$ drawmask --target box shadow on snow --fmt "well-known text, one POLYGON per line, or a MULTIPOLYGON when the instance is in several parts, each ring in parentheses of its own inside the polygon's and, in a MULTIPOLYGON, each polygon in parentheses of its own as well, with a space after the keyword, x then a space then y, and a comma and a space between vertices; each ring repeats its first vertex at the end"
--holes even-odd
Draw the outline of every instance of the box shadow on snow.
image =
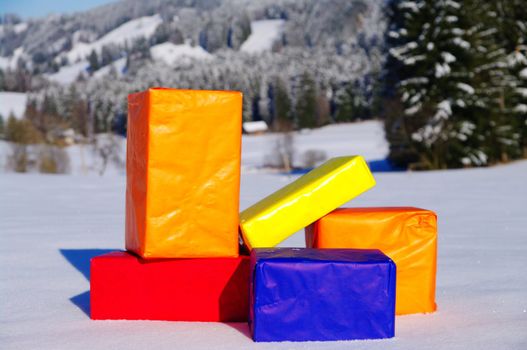
MULTIPOLYGON (((59 249, 59 251, 66 261, 70 263, 75 268, 90 282, 90 262, 92 258, 101 255, 115 251, 120 249, 59 249)), ((90 294, 89 290, 74 296, 69 299, 69 300, 90 318, 90 294)))

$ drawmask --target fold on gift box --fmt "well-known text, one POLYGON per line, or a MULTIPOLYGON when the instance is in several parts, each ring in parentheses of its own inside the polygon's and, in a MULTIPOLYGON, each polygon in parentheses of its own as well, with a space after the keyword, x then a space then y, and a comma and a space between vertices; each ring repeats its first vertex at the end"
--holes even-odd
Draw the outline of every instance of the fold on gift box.
POLYGON ((396 314, 428 313, 436 310, 435 295, 437 247, 437 218, 435 213, 429 210, 409 207, 380 207, 378 208, 345 208, 337 209, 325 216, 306 228, 306 246, 316 248, 345 248, 380 249, 397 263, 397 287, 396 314))
POLYGON ((241 146, 242 96, 240 92, 153 88, 128 96, 127 180, 126 195, 126 248, 145 258, 234 257, 238 254, 239 193, 241 146))
POLYGON ((291 183, 241 212, 240 217, 240 228, 243 239, 249 249, 256 248, 273 247, 294 233, 374 186, 375 181, 364 159, 360 156, 350 156, 333 158, 291 183))
POLYGON ((107 319, 150 320, 241 322, 248 319, 248 305, 249 271, 250 261, 248 256, 241 256, 233 258, 160 259, 146 260, 127 252, 111 252, 91 259, 90 297, 91 301, 91 318, 96 320, 107 319))

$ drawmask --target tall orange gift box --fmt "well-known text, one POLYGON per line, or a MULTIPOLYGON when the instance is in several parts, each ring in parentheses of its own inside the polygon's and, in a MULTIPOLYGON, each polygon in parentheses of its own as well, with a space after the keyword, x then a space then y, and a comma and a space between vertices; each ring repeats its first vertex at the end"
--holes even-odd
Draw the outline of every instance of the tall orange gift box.
POLYGON ((242 96, 240 92, 152 88, 128 96, 127 174, 126 201, 126 249, 146 258, 237 257, 238 251, 239 194, 241 148, 242 96))
POLYGON ((387 207, 383 208, 345 208, 337 209, 306 228, 306 247, 323 248, 339 248, 380 249, 394 261, 397 267, 396 296, 396 314, 430 313, 436 310, 435 296, 436 274, 437 239, 437 218, 434 212, 422 209, 407 207, 387 207))

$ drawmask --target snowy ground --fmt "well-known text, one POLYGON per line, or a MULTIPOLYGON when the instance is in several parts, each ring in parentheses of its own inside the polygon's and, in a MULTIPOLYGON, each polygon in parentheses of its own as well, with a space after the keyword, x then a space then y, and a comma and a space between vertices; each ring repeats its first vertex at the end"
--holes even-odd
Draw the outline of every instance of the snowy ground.
MULTIPOLYGON (((508 165, 485 169, 419 173, 376 173, 378 186, 349 204, 355 206, 410 205, 436 210, 439 217, 439 246, 437 292, 438 311, 434 314, 397 317, 395 338, 390 340, 317 343, 252 343, 246 324, 127 321, 91 321, 81 308, 86 308, 88 285, 88 257, 101 252, 88 249, 122 249, 124 236, 124 176, 59 176, 0 174, 0 349, 13 349, 261 349, 527 349, 527 184, 527 160, 508 165)), ((245 207, 293 179, 282 175, 247 173, 242 176, 241 207, 245 207)), ((303 236, 297 234, 283 244, 291 246, 303 246, 303 236)))
MULTIPOLYGON (((294 164, 302 167, 303 157, 306 151, 315 150, 324 152, 328 158, 338 156, 353 154, 359 154, 369 161, 376 161, 384 159, 388 152, 388 145, 384 138, 383 124, 378 121, 366 121, 366 122, 332 125, 309 131, 295 132, 293 145, 294 149, 294 164)), ((266 158, 271 154, 279 134, 270 133, 262 135, 243 135, 242 156, 242 172, 266 172, 270 169, 262 169, 266 158)), ((101 159, 97 157, 92 146, 88 145, 73 145, 66 149, 69 156, 71 174, 97 174, 101 166, 101 159)), ((5 165, 12 149, 4 142, 0 141, 0 173, 6 170, 5 165)), ((109 163, 105 175, 123 174, 125 169, 109 163)), ((120 145, 119 157, 124 161, 126 154, 126 144, 125 139, 116 136, 116 140, 120 145)))
POLYGON ((260 20, 251 22, 251 33, 247 40, 241 45, 240 50, 241 51, 253 54, 271 50, 272 46, 275 41, 279 39, 282 33, 285 20, 277 19, 279 20, 260 20))
POLYGON ((22 118, 25 111, 26 104, 27 100, 27 94, 18 92, 6 92, 0 91, 0 114, 4 119, 6 123, 8 118, 12 113, 16 118, 22 118))

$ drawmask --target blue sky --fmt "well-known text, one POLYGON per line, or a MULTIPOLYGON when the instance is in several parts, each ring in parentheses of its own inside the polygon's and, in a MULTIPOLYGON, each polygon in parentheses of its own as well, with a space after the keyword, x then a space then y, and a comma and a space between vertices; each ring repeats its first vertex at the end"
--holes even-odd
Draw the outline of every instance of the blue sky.
POLYGON ((66 13, 71 13, 85 10, 104 4, 117 1, 115 0, 0 0, 0 14, 9 13, 14 13, 24 18, 32 18, 45 16, 51 13, 59 14, 66 13))

